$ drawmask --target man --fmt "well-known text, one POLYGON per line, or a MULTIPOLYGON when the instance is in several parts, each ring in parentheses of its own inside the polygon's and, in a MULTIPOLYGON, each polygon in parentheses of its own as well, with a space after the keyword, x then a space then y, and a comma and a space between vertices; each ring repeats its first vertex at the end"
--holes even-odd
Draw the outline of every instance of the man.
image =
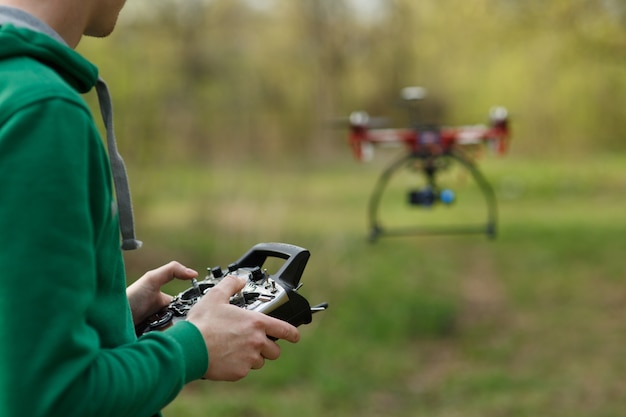
POLYGON ((151 332, 136 339, 134 325, 168 304, 172 297, 161 292, 160 288, 172 279, 190 280, 198 274, 175 261, 149 272, 127 288, 119 235, 121 227, 123 247, 130 249, 140 246, 134 238, 132 215, 124 168, 115 146, 107 86, 98 78, 98 69, 73 50, 83 35, 103 37, 112 31, 125 0, 0 0, 0 413, 0 417, 77 416, 153 416, 175 397, 186 383, 197 379, 236 380, 280 356, 280 347, 267 336, 298 342, 298 330, 286 322, 229 305, 229 297, 244 287, 239 277, 227 277, 190 311, 187 319, 162 332, 151 332), (82 95, 96 86, 107 131, 108 156, 82 95))

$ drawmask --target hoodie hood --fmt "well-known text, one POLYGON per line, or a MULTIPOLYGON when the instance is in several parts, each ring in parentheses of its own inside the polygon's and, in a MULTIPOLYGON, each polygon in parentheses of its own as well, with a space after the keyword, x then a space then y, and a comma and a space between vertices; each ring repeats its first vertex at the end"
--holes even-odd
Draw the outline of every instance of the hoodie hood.
POLYGON ((20 56, 29 56, 52 68, 70 85, 81 94, 87 93, 95 86, 98 79, 98 68, 68 46, 61 37, 44 23, 38 20, 21 10, 0 6, 0 60, 20 56), (43 32, 48 36, 42 36, 43 32))
POLYGON ((123 250, 129 250, 141 247, 141 242, 135 239, 133 214, 129 187, 124 162, 118 152, 113 127, 113 117, 112 104, 107 85, 98 75, 98 68, 71 48, 67 44, 55 31, 42 21, 21 10, 5 6, 0 6, 0 60, 26 56, 39 61, 54 70, 73 88, 78 92, 82 94, 89 92, 95 85, 97 93, 100 109, 106 130, 107 146, 115 186, 123 250))

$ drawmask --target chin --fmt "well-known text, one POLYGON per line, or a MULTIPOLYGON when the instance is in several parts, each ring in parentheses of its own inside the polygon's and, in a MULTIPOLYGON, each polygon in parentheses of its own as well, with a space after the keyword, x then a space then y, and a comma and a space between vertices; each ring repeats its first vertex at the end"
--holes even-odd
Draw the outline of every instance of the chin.
POLYGON ((102 32, 99 32, 95 33, 85 33, 84 36, 94 38, 104 38, 109 36, 112 32, 108 32, 100 33, 102 32))
POLYGON ((108 36, 112 33, 114 28, 109 28, 111 29, 103 30, 89 30, 84 32, 84 35, 90 37, 99 38, 103 38, 108 36))
POLYGON ((102 38, 109 36, 113 31, 116 25, 117 20, 110 22, 99 22, 101 23, 85 28, 84 35, 89 37, 102 38))

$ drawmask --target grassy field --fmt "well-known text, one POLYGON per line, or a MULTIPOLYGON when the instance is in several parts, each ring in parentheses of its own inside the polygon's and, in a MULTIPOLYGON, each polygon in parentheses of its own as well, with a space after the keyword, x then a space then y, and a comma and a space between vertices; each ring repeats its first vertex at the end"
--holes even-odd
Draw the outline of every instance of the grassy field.
MULTIPOLYGON (((302 293, 313 303, 329 301, 329 310, 316 316, 313 324, 301 327, 302 339, 297 345, 284 344, 282 357, 236 383, 193 382, 164 412, 165 417, 227 416, 240 417, 399 416, 533 416, 602 417, 623 416, 626 409, 626 323, 626 294, 624 261, 626 245, 626 156, 607 156, 576 160, 484 159, 480 166, 497 193, 499 208, 499 234, 493 241, 482 235, 460 235, 385 237, 372 244, 367 239, 366 204, 375 181, 385 164, 384 159, 365 166, 347 159, 340 163, 307 163, 295 166, 237 164, 220 166, 131 169, 139 234, 146 246, 140 251, 126 256, 131 277, 175 258, 199 270, 219 264, 225 266, 257 242, 282 241, 308 248, 312 255, 304 275, 302 293)), ((457 195, 456 205, 425 210, 404 205, 404 194, 415 178, 399 173, 380 208, 386 223, 452 224, 483 220, 485 207, 480 194, 467 173, 452 171, 441 178, 457 195)), ((171 293, 186 288, 174 283, 171 293)))

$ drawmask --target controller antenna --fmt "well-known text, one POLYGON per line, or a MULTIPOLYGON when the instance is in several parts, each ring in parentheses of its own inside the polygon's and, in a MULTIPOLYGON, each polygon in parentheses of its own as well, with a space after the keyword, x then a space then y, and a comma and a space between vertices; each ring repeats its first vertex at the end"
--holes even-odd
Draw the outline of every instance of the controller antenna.
POLYGON ((324 302, 310 308, 312 314, 313 313, 314 313, 326 310, 328 307, 328 303, 326 302, 324 302))

